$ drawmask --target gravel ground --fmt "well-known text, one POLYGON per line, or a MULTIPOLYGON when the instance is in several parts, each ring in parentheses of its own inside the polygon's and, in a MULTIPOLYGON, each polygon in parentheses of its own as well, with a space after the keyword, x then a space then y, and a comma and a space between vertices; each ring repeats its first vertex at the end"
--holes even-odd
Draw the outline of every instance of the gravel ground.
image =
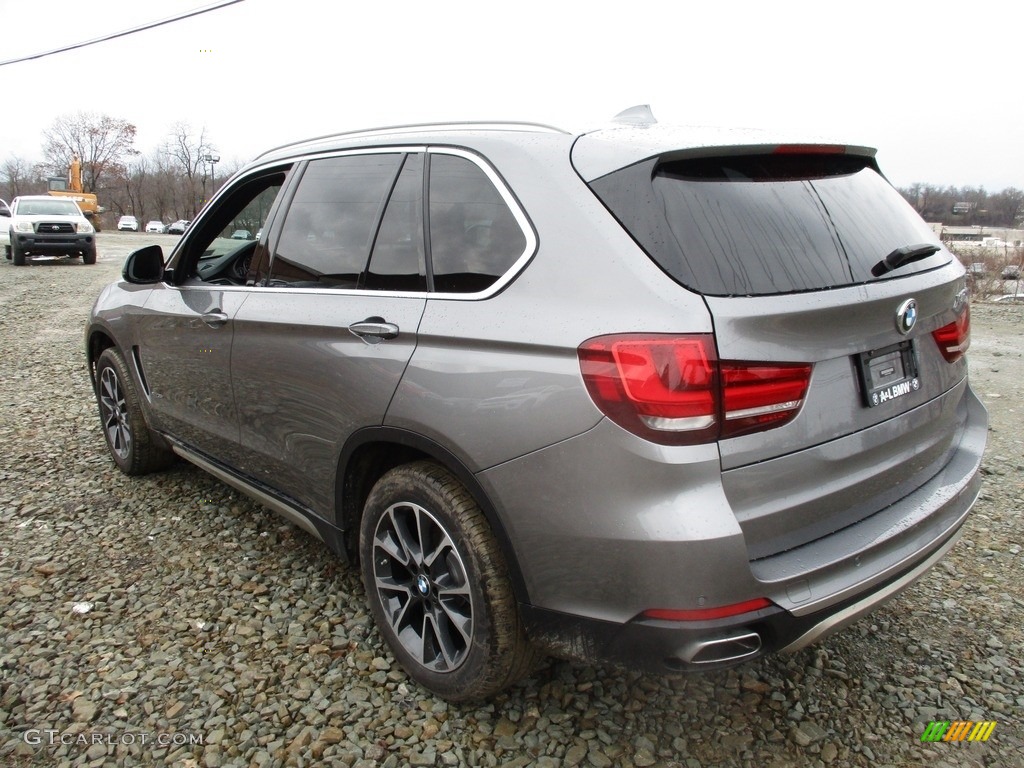
POLYGON ((321 544, 204 473, 186 465, 135 481, 119 474, 106 454, 84 365, 81 329, 94 296, 117 274, 125 252, 145 242, 173 243, 174 238, 103 233, 98 266, 62 261, 17 268, 0 258, 0 341, 5 347, 0 415, 0 766, 403 766, 794 766, 1024 766, 1024 656, 1021 511, 1024 504, 1023 307, 975 305, 971 376, 993 417, 984 491, 961 542, 944 562, 908 591, 856 625, 802 652, 704 676, 660 677, 549 661, 534 676, 485 706, 457 707, 428 696, 406 680, 371 625, 357 573, 343 569, 321 544), (998 724, 986 743, 922 743, 919 736, 930 720, 995 720, 998 724))

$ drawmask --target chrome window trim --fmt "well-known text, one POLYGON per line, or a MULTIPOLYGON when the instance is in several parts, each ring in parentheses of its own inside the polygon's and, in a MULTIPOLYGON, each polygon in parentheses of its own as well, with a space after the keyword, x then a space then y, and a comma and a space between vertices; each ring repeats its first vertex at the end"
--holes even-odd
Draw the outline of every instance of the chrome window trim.
POLYGON ((175 290, 198 290, 224 292, 256 292, 302 294, 333 295, 343 296, 347 295, 364 297, 375 296, 391 298, 412 298, 423 299, 434 294, 427 292, 407 292, 301 287, 273 286, 221 285, 201 283, 203 282, 185 283, 178 285, 163 284, 166 289, 175 290))
POLYGON ((500 175, 481 155, 466 149, 443 146, 432 146, 428 148, 428 154, 444 154, 462 157, 472 162, 482 170, 494 186, 510 211, 525 237, 526 243, 523 253, 515 259, 509 268, 493 283, 482 291, 473 293, 435 292, 428 293, 429 299, 458 300, 466 301, 487 299, 499 292, 519 274, 536 253, 538 240, 534 229, 518 201, 500 175))

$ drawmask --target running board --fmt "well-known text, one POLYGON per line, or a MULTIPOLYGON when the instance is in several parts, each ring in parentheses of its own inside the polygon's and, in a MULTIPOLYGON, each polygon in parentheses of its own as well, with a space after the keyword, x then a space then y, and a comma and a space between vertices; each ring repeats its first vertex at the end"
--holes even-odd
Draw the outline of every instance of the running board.
POLYGON ((177 443, 172 443, 172 449, 174 453, 263 505, 269 508, 295 525, 321 541, 325 540, 314 524, 306 517, 292 507, 258 488, 196 454, 177 443))

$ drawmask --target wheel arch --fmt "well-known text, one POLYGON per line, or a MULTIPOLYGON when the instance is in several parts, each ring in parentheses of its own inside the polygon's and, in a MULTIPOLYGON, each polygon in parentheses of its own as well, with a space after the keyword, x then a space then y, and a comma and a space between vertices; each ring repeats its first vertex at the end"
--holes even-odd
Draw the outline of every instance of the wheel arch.
MULTIPOLYGON (((98 394, 99 385, 96 374, 97 361, 106 349, 114 348, 124 360, 134 384, 139 388, 140 396, 144 399, 148 398, 148 388, 140 362, 137 358, 135 348, 127 349, 118 344, 109 330, 104 325, 96 324, 88 329, 86 343, 87 368, 94 394, 98 394)), ((170 451, 171 447, 162 434, 154 428, 152 415, 149 409, 143 408, 143 417, 155 443, 162 449, 170 451)))
POLYGON ((336 526, 341 530, 341 543, 350 562, 358 562, 359 523, 366 500, 377 481, 387 472, 395 467, 423 459, 435 461, 449 471, 460 481, 480 507, 503 554, 517 601, 528 604, 528 594, 515 551, 496 508, 473 473, 455 454, 434 441, 411 431, 389 427, 372 427, 357 431, 347 440, 340 456, 335 485, 336 526))
POLYGON ((103 351, 111 347, 116 347, 116 344, 112 337, 102 328, 94 327, 89 332, 86 343, 87 363, 88 371, 93 388, 95 393, 97 387, 96 376, 96 363, 103 351))

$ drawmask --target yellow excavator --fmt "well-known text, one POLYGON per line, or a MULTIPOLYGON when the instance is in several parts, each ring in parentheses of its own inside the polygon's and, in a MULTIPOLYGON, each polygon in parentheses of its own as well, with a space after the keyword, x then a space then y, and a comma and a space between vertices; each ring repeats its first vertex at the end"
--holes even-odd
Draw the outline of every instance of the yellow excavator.
POLYGON ((81 160, 75 154, 72 158, 67 177, 48 177, 47 182, 49 196, 71 198, 76 202, 83 213, 90 221, 97 232, 100 231, 100 214, 107 210, 98 204, 97 195, 83 191, 81 160))

